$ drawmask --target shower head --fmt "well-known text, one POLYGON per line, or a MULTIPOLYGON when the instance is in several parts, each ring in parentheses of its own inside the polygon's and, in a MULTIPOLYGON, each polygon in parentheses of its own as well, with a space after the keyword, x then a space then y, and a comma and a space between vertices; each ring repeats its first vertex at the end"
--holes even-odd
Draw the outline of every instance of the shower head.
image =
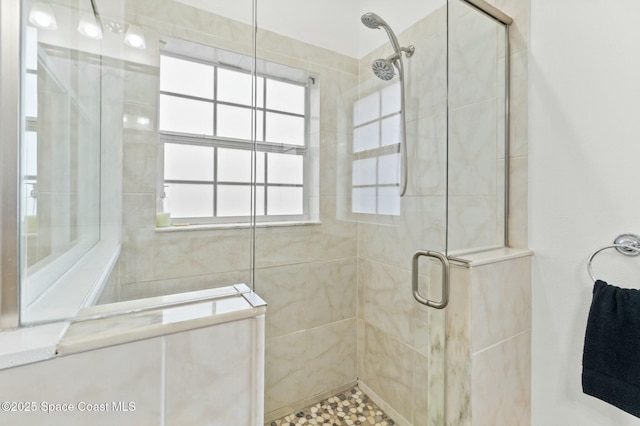
POLYGON ((387 26, 386 22, 382 18, 376 14, 372 13, 366 13, 361 16, 361 20, 363 24, 369 28, 373 29, 377 29, 381 26, 387 26))
POLYGON ((385 29, 392 45, 393 49, 397 52, 401 50, 401 48, 398 42, 397 38, 394 33, 389 26, 381 17, 374 13, 369 12, 362 15, 361 18, 362 23, 369 28, 374 29, 378 29, 381 27, 385 29))
POLYGON ((382 80, 387 81, 392 79, 395 74, 393 61, 395 60, 396 54, 391 57, 386 59, 376 59, 372 64, 372 68, 373 72, 376 76, 382 80))
POLYGON ((362 15, 361 20, 364 25, 369 28, 374 29, 384 28, 389 38, 391 44, 394 50, 394 53, 386 59, 378 59, 373 62, 372 67, 374 74, 383 80, 390 80, 395 75, 394 66, 397 66, 396 61, 400 60, 403 51, 407 57, 411 57, 415 50, 414 46, 410 45, 407 47, 401 47, 398 42, 397 38, 389 26, 381 17, 374 13, 369 12, 362 15))

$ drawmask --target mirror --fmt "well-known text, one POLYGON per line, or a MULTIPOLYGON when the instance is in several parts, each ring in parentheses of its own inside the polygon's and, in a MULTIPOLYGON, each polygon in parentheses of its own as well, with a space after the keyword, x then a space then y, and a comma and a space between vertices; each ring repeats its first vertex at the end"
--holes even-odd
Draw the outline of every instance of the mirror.
POLYGON ((22 323, 38 322, 48 319, 53 300, 60 297, 52 287, 100 240, 101 165, 101 57, 80 48, 78 43, 69 43, 70 17, 79 15, 80 9, 55 5, 53 9, 59 31, 52 31, 33 24, 26 26, 24 42, 25 63, 23 78, 24 129, 22 143, 21 239, 22 281, 20 294, 22 323))

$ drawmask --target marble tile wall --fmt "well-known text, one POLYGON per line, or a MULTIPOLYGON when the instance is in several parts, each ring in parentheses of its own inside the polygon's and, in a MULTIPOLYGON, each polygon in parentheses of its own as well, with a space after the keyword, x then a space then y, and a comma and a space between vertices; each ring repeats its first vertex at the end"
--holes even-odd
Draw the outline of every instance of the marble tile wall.
POLYGON ((52 360, 1 371, 3 386, 1 392, 3 401, 32 401, 38 404, 37 410, 30 412, 0 412, 0 421, 4 424, 21 425, 48 424, 85 425, 89 423, 99 425, 119 424, 123 425, 160 424, 161 414, 160 394, 161 380, 161 339, 153 339, 59 358, 52 360), (135 402, 136 410, 131 412, 91 412, 83 411, 79 404, 84 403, 91 405, 108 403, 110 407, 112 401, 135 402), (47 413, 41 409, 42 402, 50 404, 72 404, 75 411, 47 413))
POLYGON ((255 368, 254 352, 256 348, 256 325, 253 320, 243 320, 172 335, 165 336, 165 424, 205 424, 254 426, 255 422, 251 417, 255 412, 255 395, 259 392, 255 375, 263 373, 255 368), (219 350, 223 344, 225 350, 219 350))
POLYGON ((264 316, 260 316, 174 334, 56 358, 46 361, 0 371, 0 378, 3 384, 0 394, 2 401, 37 404, 30 410, 0 410, 0 423, 16 425, 53 424, 78 425, 132 425, 195 424, 254 426, 262 421, 261 402, 261 390, 256 385, 262 372, 255 364, 263 355, 264 316), (114 405, 121 402, 127 411, 117 411, 114 405), (221 343, 226 347, 224 351, 219 350, 221 343))
POLYGON ((259 293, 269 304, 267 319, 265 408, 268 419, 277 418, 285 407, 299 408, 313 402, 317 396, 354 382, 356 377, 356 324, 355 320, 356 298, 356 258, 347 258, 327 261, 261 268, 256 270, 256 286, 259 293))
POLYGON ((447 313, 447 391, 447 425, 480 425, 495 424, 530 425, 530 377, 531 359, 530 351, 531 329, 530 286, 530 256, 471 268, 457 266, 452 269, 451 303, 447 313))

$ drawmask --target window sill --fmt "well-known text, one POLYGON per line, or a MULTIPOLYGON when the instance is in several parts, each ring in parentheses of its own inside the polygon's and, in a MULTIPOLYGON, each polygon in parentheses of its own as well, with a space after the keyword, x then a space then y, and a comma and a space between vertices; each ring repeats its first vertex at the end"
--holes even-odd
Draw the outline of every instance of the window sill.
MULTIPOLYGON (((229 223, 227 224, 194 224, 174 225, 166 227, 156 227, 154 232, 162 233, 192 231, 223 230, 234 229, 250 229, 251 225, 247 223, 229 223)), ((322 221, 289 221, 285 222, 270 222, 256 223, 256 228, 284 227, 299 226, 321 225, 322 221)))
POLYGON ((37 326, 21 328, 0 333, 0 366, 0 370, 41 361, 54 358, 56 355, 56 349, 59 342, 69 326, 69 322, 60 322, 37 326))
POLYGON ((120 251, 120 242, 103 240, 98 243, 70 269, 34 301, 27 305, 22 306, 21 320, 23 324, 35 324, 53 321, 57 321, 75 317, 81 308, 93 305, 99 296, 113 269, 119 257, 120 251))

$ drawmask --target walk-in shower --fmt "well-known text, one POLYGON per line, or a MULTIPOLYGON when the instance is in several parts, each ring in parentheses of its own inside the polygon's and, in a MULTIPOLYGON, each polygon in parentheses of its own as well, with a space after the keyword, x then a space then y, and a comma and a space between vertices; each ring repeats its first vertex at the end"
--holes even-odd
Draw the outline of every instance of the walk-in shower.
MULTIPOLYGON (((0 135, 5 147, 21 138, 21 149, 0 158, 4 189, 2 213, 2 305, 13 306, 14 315, 2 307, 11 328, 69 319, 97 298, 96 311, 138 306, 144 299, 251 284, 267 304, 265 341, 264 409, 269 420, 357 385, 401 425, 445 424, 446 400, 454 407, 465 407, 445 392, 457 385, 456 376, 445 377, 448 337, 467 335, 448 332, 446 314, 460 299, 453 291, 448 309, 434 310, 415 303, 412 296, 412 255, 422 249, 449 255, 504 246, 507 110, 508 41, 503 27, 459 0, 401 0, 394 2, 328 0, 320 2, 169 0, 25 0, 1 3, 0 10, 20 2, 22 25, 16 25, 14 60, 0 63, 3 70, 15 63, 13 86, 22 87, 22 120, 0 118, 1 124, 22 123, 13 132, 21 136, 6 143, 8 131, 0 135), (39 27, 28 21, 29 11, 47 3, 58 29, 39 27), (77 30, 80 20, 93 10, 103 38, 91 38, 77 30), (156 218, 164 187, 171 201, 167 226, 157 226, 156 218), (136 29, 146 42, 132 45, 125 37, 136 29), (20 268, 11 268, 7 260, 20 258, 20 268), (88 258, 78 250, 87 247, 95 257, 88 258), (13 213, 5 207, 21 198, 13 213)), ((441 265, 420 257, 415 282, 426 298, 440 300, 441 265)), ((183 386, 203 401, 217 398, 200 382, 183 386)), ((201 351, 204 357, 226 345, 223 341, 201 351)), ((240 345, 245 344, 240 334, 228 334, 240 345)))
POLYGON ((383 28, 387 34, 394 51, 394 53, 384 59, 380 58, 373 61, 371 66, 374 74, 382 80, 387 81, 392 79, 395 74, 394 67, 398 69, 399 74, 401 98, 401 129, 400 152, 401 157, 400 164, 400 183, 399 192, 400 196, 404 196, 406 192, 408 179, 408 165, 406 135, 405 86, 404 65, 402 59, 402 54, 409 58, 414 54, 415 50, 414 46, 401 47, 395 34, 388 24, 379 16, 371 11, 360 16, 362 23, 367 27, 373 29, 383 28))

